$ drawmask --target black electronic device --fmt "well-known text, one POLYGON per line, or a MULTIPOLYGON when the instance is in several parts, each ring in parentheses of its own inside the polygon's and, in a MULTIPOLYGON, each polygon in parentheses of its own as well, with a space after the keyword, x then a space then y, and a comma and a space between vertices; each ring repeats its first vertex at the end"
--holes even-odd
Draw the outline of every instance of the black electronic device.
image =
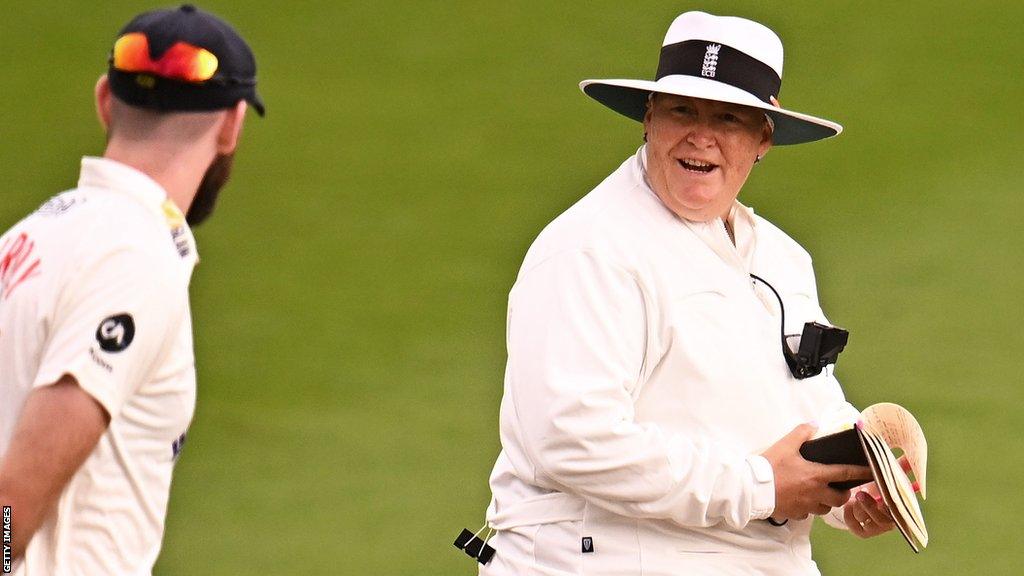
POLYGON ((841 328, 825 325, 815 322, 807 322, 804 326, 798 350, 795 354, 784 340, 784 352, 787 364, 795 378, 800 379, 816 376, 829 364, 834 364, 848 342, 849 332, 841 328))
POLYGON ((760 282, 770 289, 779 302, 781 318, 781 342, 784 358, 794 378, 803 379, 818 375, 829 364, 835 364, 848 341, 849 333, 844 329, 815 322, 805 322, 798 349, 795 353, 788 344, 785 332, 785 308, 781 297, 774 287, 764 279, 754 274, 749 274, 752 279, 760 282))

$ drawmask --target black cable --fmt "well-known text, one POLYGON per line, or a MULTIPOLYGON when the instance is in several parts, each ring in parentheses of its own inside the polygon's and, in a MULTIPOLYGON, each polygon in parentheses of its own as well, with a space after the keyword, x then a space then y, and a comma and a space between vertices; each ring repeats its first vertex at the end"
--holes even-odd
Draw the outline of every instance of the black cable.
MULTIPOLYGON (((781 341, 783 348, 784 356, 789 363, 788 355, 785 354, 787 347, 785 336, 785 314, 784 305, 781 297, 771 284, 758 276, 753 274, 748 274, 751 278, 762 283, 769 288, 776 297, 780 305, 781 320, 780 333, 781 341)), ((771 525, 777 527, 781 527, 787 524, 789 519, 780 522, 769 516, 766 521, 771 525)))
POLYGON ((781 315, 780 330, 780 338, 783 349, 784 356, 787 360, 787 363, 790 363, 789 356, 789 349, 786 341, 785 328, 785 311, 783 301, 780 295, 772 285, 762 278, 754 274, 748 274, 751 278, 762 283, 770 289, 779 302, 781 315))
POLYGON ((790 350, 785 332, 785 310, 783 301, 777 290, 763 278, 753 274, 748 274, 752 279, 760 282, 769 288, 778 300, 781 312, 780 333, 780 340, 784 358, 793 376, 798 379, 804 379, 818 375, 829 364, 834 364, 847 343, 849 332, 840 328, 814 322, 805 322, 802 334, 793 334, 801 337, 798 351, 790 350))

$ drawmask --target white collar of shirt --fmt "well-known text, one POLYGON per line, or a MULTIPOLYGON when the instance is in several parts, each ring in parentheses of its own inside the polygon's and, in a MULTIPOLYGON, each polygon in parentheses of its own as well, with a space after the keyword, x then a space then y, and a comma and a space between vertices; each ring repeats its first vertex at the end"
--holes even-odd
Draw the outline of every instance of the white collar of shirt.
MULTIPOLYGON (((677 218, 695 233, 725 261, 738 268, 745 274, 750 273, 756 242, 756 223, 753 209, 746 207, 736 199, 730 209, 727 219, 732 228, 734 241, 730 239, 725 227, 725 222, 720 218, 705 222, 690 221, 677 216, 677 218)), ((637 151, 638 168, 643 186, 656 197, 656 193, 651 189, 647 176, 646 144, 637 151)))
POLYGON ((104 158, 87 156, 82 158, 81 165, 81 170, 78 187, 83 188, 100 188, 130 195, 149 207, 154 207, 162 212, 161 205, 168 199, 167 194, 161 185, 144 173, 134 168, 116 161, 104 158))
POLYGON ((85 156, 81 161, 81 170, 78 184, 78 188, 97 188, 128 195, 159 215, 165 220, 177 245, 179 236, 183 236, 189 250, 197 263, 198 257, 195 240, 182 212, 168 196, 165 189, 158 183, 143 172, 122 163, 106 158, 85 156))

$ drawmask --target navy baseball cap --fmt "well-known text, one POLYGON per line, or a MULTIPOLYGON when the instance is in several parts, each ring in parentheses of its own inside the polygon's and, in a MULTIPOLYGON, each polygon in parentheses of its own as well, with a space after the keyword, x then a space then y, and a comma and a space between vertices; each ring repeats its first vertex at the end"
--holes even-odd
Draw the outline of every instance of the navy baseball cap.
POLYGON ((240 100, 245 100, 263 117, 266 107, 256 91, 256 65, 254 56, 248 45, 228 23, 209 13, 186 3, 178 8, 154 10, 138 15, 121 30, 110 54, 108 76, 112 92, 128 105, 164 111, 209 111, 231 108, 240 100))

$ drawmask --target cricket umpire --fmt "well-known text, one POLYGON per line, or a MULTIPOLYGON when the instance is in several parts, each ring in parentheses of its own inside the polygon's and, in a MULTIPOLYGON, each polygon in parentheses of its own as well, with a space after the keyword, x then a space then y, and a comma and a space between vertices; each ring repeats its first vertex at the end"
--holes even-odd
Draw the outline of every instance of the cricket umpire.
POLYGON ((806 321, 828 324, 818 302, 810 256, 799 244, 736 199, 750 172, 775 145, 794 145, 832 137, 842 130, 835 123, 780 107, 783 54, 781 41, 769 28, 749 20, 688 11, 673 21, 663 42, 655 80, 587 80, 580 85, 588 97, 643 124, 645 144, 597 187, 547 226, 529 249, 509 297, 507 339, 508 357, 500 416, 501 451, 490 478, 493 497, 486 519, 498 534, 489 542, 498 552, 480 571, 486 575, 818 575, 811 553, 809 535, 814 514, 863 538, 878 535, 894 527, 887 510, 865 494, 833 489, 827 483, 871 478, 866 467, 814 464, 801 458, 797 448, 820 428, 857 420, 830 368, 813 377, 798 377, 789 365, 780 334, 799 334, 806 321))
POLYGON ((219 189, 226 183, 248 105, 263 115, 263 105, 256 92, 256 62, 246 42, 223 20, 186 4, 179 8, 147 12, 131 20, 116 37, 106 73, 94 88, 98 116, 108 136, 104 157, 84 157, 77 188, 55 196, 0 237, 0 502, 10 514, 13 568, 18 576, 150 574, 160 549, 173 469, 195 409, 196 387, 188 288, 198 256, 191 228, 210 215, 219 189))

